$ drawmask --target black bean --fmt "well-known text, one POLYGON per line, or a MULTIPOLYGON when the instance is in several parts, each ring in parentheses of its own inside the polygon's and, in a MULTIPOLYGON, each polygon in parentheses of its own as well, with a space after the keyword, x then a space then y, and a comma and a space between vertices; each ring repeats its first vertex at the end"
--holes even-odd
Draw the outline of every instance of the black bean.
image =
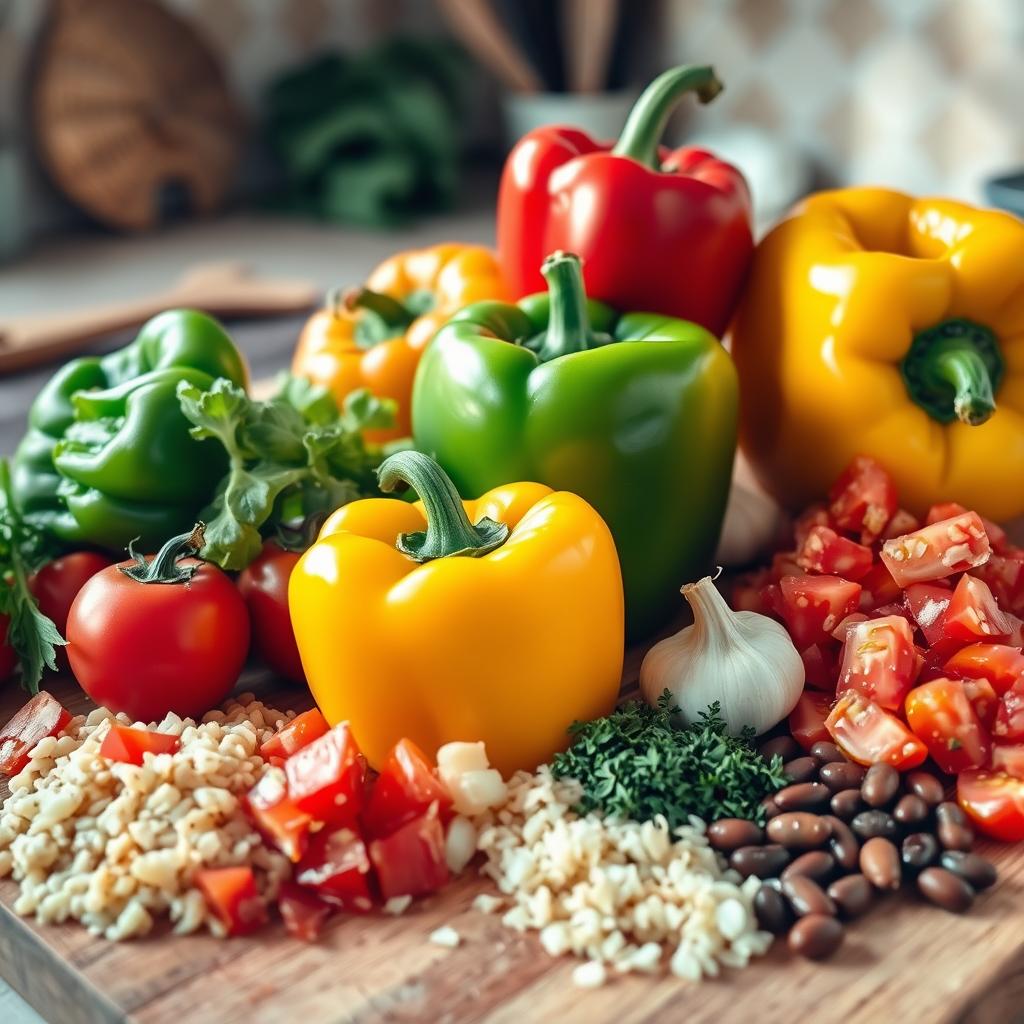
POLYGON ((879 890, 897 890, 901 885, 901 865, 899 852, 892 841, 880 836, 867 839, 860 851, 859 862, 862 874, 879 890))
POLYGON ((813 914, 802 918, 790 930, 787 942, 789 949, 795 954, 814 960, 824 959, 832 955, 841 945, 845 930, 836 918, 819 914, 813 914))
POLYGON ((797 849, 801 850, 817 848, 825 844, 830 834, 829 824, 817 815, 806 812, 785 812, 771 819, 766 826, 767 837, 774 843, 779 843, 791 850, 797 849))
POLYGON ((764 843, 764 830, 754 822, 739 818, 724 818, 713 823, 708 827, 707 834, 709 843, 714 849, 724 852, 730 852, 744 846, 755 846, 764 843))
POLYGON ((979 890, 987 888, 994 884, 997 879, 997 871, 995 866, 992 862, 977 854, 953 850, 948 850, 941 855, 940 862, 942 867, 967 881, 974 889, 979 890))
POLYGON ((744 877, 755 876, 759 878, 770 878, 778 876, 789 862, 790 856, 787 850, 779 845, 771 845, 742 847, 732 852, 729 865, 744 877))
POLYGON ((914 833, 905 837, 901 846, 901 859, 903 864, 912 871, 919 871, 935 863, 939 853, 939 846, 935 837, 929 833, 914 833))
POLYGON ((805 782, 788 786, 776 792, 774 798, 776 805, 784 811, 817 811, 824 810, 828 806, 831 796, 830 790, 820 782, 805 782))
POLYGON ((759 747, 759 751, 763 757, 770 760, 773 756, 778 755, 785 762, 800 756, 802 752, 798 744, 788 735, 780 735, 765 742, 759 747))
POLYGON ((824 816, 831 829, 831 836, 829 842, 829 848, 833 857, 841 868, 847 871, 855 871, 858 865, 860 844, 857 838, 847 823, 834 816, 824 816))
POLYGON ((893 817, 897 823, 907 826, 920 824, 928 818, 930 811, 929 805, 919 796, 913 793, 908 793, 898 800, 892 812, 893 817))
POLYGON ((798 917, 804 917, 810 914, 822 914, 834 916, 839 912, 837 906, 817 882, 805 875, 801 875, 782 880, 782 892, 788 899, 793 910, 798 917))
POLYGON ((974 898, 974 891, 970 884, 962 878, 948 870, 935 866, 924 869, 917 879, 918 889, 929 901, 946 910, 955 913, 962 913, 970 907, 974 898))
POLYGON ((967 826, 969 823, 966 813, 955 803, 951 801, 943 801, 936 808, 936 820, 939 822, 947 821, 953 824, 967 826))
POLYGON ((836 793, 832 798, 830 806, 833 815, 845 821, 851 820, 863 809, 864 805, 858 788, 844 790, 836 793))
POLYGON ((846 760, 845 756, 839 748, 833 743, 826 741, 819 741, 812 746, 810 750, 810 755, 816 759, 820 765, 846 760))
POLYGON ((781 935, 787 932, 793 920, 793 915, 788 903, 779 890, 764 884, 756 893, 753 902, 755 913, 760 927, 775 935, 781 935))
POLYGON ((792 877, 806 876, 821 884, 825 884, 833 874, 836 868, 836 861, 832 855, 822 850, 811 850, 797 857, 783 870, 781 878, 784 882, 792 877))
POLYGON ((814 780, 818 772, 818 764, 812 757, 800 757, 785 763, 783 771, 787 779, 792 783, 802 783, 814 780))
POLYGON ((864 800, 870 807, 877 808, 887 807, 895 797, 899 789, 900 783, 900 775, 891 765, 884 763, 877 763, 868 768, 861 786, 861 794, 864 800))
POLYGON ((848 919, 858 917, 869 909, 874 899, 874 890, 866 878, 861 874, 856 873, 848 875, 833 882, 827 889, 827 895, 836 903, 842 916, 848 919))
POLYGON ((869 839, 879 835, 889 839, 896 839, 898 831, 894 819, 884 811, 875 809, 861 812, 855 816, 851 822, 851 827, 856 835, 863 839, 869 839))
POLYGON ((923 799, 930 806, 935 806, 941 803, 945 797, 944 788, 939 780, 933 775, 925 771, 917 770, 908 773, 905 777, 905 785, 907 790, 923 799))
POLYGON ((831 791, 836 793, 847 789, 859 789, 865 775, 865 768, 853 762, 845 761, 827 763, 820 768, 819 777, 821 782, 828 786, 831 791))
POLYGON ((939 840, 944 849, 956 851, 969 852, 974 844, 974 832, 968 825, 959 824, 947 819, 940 819, 937 824, 936 833, 939 840))

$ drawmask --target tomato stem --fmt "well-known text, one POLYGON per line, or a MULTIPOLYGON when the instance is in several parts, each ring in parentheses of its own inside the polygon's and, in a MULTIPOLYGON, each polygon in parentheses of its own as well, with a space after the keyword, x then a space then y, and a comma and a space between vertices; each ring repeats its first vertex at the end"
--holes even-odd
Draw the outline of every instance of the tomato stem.
POLYGON ((177 584, 189 582, 200 568, 198 564, 181 565, 179 559, 198 557, 204 543, 205 524, 200 521, 187 533, 176 536, 167 541, 153 559, 149 561, 134 550, 134 540, 127 547, 134 564, 118 567, 122 573, 137 582, 145 584, 177 584))

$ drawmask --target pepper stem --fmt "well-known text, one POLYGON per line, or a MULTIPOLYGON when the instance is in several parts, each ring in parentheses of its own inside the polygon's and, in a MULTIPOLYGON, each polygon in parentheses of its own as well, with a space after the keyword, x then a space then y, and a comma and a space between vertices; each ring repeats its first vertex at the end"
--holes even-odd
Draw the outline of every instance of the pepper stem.
POLYGON ((178 559, 198 556, 204 544, 205 523, 199 521, 189 533, 176 536, 167 541, 153 559, 149 562, 134 549, 134 541, 129 543, 128 551, 135 564, 119 567, 120 571, 137 582, 145 584, 177 584, 189 582, 199 569, 199 565, 178 565, 178 559))
POLYGON ((900 367, 910 397, 932 417, 943 424, 958 420, 966 425, 977 426, 987 421, 995 411, 994 393, 1001 382, 1004 366, 996 337, 990 329, 962 318, 954 318, 942 322, 917 334, 900 367))
POLYGON ((417 493, 425 508, 427 524, 427 531, 400 534, 395 544, 399 551, 418 562, 457 556, 479 557, 488 553, 503 544, 510 534, 508 526, 485 517, 474 525, 470 523, 455 485, 437 462, 422 453, 410 450, 393 454, 382 463, 377 471, 379 488, 386 492, 393 491, 400 482, 405 482, 417 493))
POLYGON ((612 151, 614 155, 633 159, 653 169, 659 169, 658 148, 669 117, 681 96, 693 90, 703 105, 715 98, 724 88, 711 66, 686 65, 671 69, 661 74, 650 83, 633 106, 619 139, 612 151))
POLYGON ((547 282, 550 301, 548 325, 543 333, 530 340, 528 344, 542 362, 572 353, 598 347, 611 341, 611 337, 593 331, 590 325, 580 259, 575 254, 557 251, 547 256, 541 265, 541 272, 547 282))
POLYGON ((415 317, 402 303, 388 295, 361 286, 345 289, 336 289, 328 294, 328 307, 337 315, 342 311, 349 313, 362 311, 355 328, 354 337, 360 348, 368 349, 383 341, 399 336, 409 327, 415 317))

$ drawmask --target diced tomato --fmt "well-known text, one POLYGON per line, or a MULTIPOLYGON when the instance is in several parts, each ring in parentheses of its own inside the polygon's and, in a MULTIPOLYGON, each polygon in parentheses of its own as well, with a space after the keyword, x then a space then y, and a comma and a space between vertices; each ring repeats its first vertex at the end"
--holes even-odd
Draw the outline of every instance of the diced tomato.
POLYGON ((834 576, 785 576, 780 581, 782 616, 797 648, 801 650, 816 643, 826 642, 835 628, 842 619, 856 609, 861 588, 859 584, 834 576))
POLYGON ((976 513, 970 512, 922 528, 912 533, 885 541, 881 550, 881 557, 898 585, 904 588, 915 582, 926 582, 969 570, 982 564, 990 557, 991 549, 982 521, 976 513))
POLYGON ((878 539, 884 541, 917 531, 922 525, 919 519, 903 508, 897 510, 878 539))
POLYGON ((892 478, 878 462, 866 456, 856 456, 829 491, 829 512, 838 528, 860 533, 862 542, 869 545, 881 534, 898 507, 897 489, 892 478))
POLYGON ((761 596, 765 609, 765 614, 775 618, 782 623, 783 615, 782 611, 783 603, 781 589, 779 584, 774 583, 768 585, 763 588, 761 596))
POLYGON ((937 583, 916 583, 910 585, 904 592, 904 601, 914 620, 929 645, 934 645, 940 642, 944 637, 942 626, 944 617, 952 598, 952 590, 945 586, 937 583))
POLYGON ((21 771, 29 762, 31 752, 38 742, 46 737, 59 735, 71 720, 71 715, 59 702, 46 691, 40 691, 27 702, 0 730, 0 773, 12 776, 21 771))
POLYGON ((850 631, 853 626, 868 619, 868 615, 861 611, 851 613, 843 618, 832 632, 833 638, 844 644, 847 639, 850 631))
POLYGON ((221 921, 229 937, 253 932, 267 921, 266 907, 258 892, 252 868, 247 866, 202 869, 195 872, 193 881, 203 894, 209 909, 221 921))
POLYGON ((737 578, 733 588, 731 604, 735 611, 750 611, 762 614, 771 614, 772 610, 766 601, 764 595, 764 590, 772 581, 770 570, 761 570, 756 572, 745 574, 737 578))
POLYGON ((1007 643, 1011 646, 1020 649, 1024 649, 1024 619, 1019 618, 1011 612, 1004 611, 1004 616, 1010 627, 1011 631, 1007 643))
POLYGON ((815 526, 808 533, 797 555, 797 564, 803 569, 810 572, 841 576, 846 579, 859 580, 870 570, 873 560, 872 549, 841 536, 827 526, 815 526))
POLYGON ((773 556, 770 569, 773 579, 778 581, 787 576, 801 577, 807 575, 806 571, 797 563, 797 552, 788 552, 778 552, 773 556))
POLYGON ((941 623, 942 636, 952 642, 971 643, 984 641, 998 643, 1009 638, 1012 627, 999 608, 988 586, 981 580, 969 575, 963 575, 957 585, 941 623))
POLYGON ((964 772, 959 775, 957 782, 957 797, 960 805, 980 831, 991 838, 1008 842, 1018 842, 1024 839, 1024 780, 1012 776, 1004 772, 978 770, 964 772))
POLYGON ((1001 772, 1018 779, 1024 780, 1024 744, 996 744, 993 748, 990 762, 992 771, 996 773, 1001 772))
MULTIPOLYGON (((930 525, 948 519, 967 514, 969 510, 964 506, 956 502, 947 502, 931 506, 927 514, 925 524, 930 525)), ((980 517, 993 550, 997 552, 1002 552, 1011 548, 1005 530, 991 520, 984 517, 980 517)))
POLYGON ((993 736, 1002 742, 1010 742, 1014 743, 1024 741, 1024 682, 1018 681, 1009 690, 1002 694, 996 716, 996 720, 993 729, 993 736))
POLYGON ((861 585, 862 589, 859 600, 859 607, 861 611, 870 612, 883 605, 900 600, 901 590, 882 561, 876 561, 862 578, 858 581, 861 585))
POLYGON ((888 616, 857 623, 850 628, 845 645, 836 690, 838 696, 852 689, 888 710, 897 710, 903 707, 904 700, 916 677, 919 666, 911 628, 907 620, 900 616, 888 616))
POLYGON ((993 553, 985 563, 972 570, 970 574, 987 583, 1002 610, 1016 612, 1024 610, 1024 558, 997 554, 993 553))
POLYGON ((1019 648, 1001 644, 976 643, 960 649, 945 662, 945 666, 950 675, 958 677, 983 678, 990 682, 997 694, 1001 695, 1006 692, 1016 683, 1024 678, 1024 656, 1019 648))
POLYGON ((286 881, 281 884, 277 898, 278 906, 286 929, 290 935, 303 941, 312 942, 318 939, 324 925, 332 910, 331 906, 319 898, 314 892, 291 881, 286 881))
POLYGON ((850 759, 864 765, 885 762, 903 772, 918 766, 927 758, 927 749, 920 741, 897 717, 855 692, 847 692, 838 701, 826 720, 826 728, 834 741, 850 759))
POLYGON ((312 839, 307 851, 295 869, 295 880, 298 884, 314 890, 321 899, 352 912, 365 913, 373 908, 373 895, 370 887, 371 875, 371 863, 366 844, 357 832, 349 828, 319 831, 312 839))
POLYGON ((330 728, 322 713, 316 707, 299 715, 284 725, 268 740, 260 747, 260 754, 266 761, 277 757, 283 761, 316 739, 326 734, 330 728))
POLYGON ((980 679, 964 678, 962 682, 965 693, 979 719, 986 730, 990 733, 995 723, 999 702, 999 698, 991 684, 987 679, 980 679))
POLYGON ((361 818, 370 837, 386 836, 408 821, 426 812, 435 802, 443 819, 452 803, 449 793, 437 776, 434 767, 412 740, 403 738, 391 750, 374 785, 369 801, 361 818))
POLYGON ((370 845, 370 856, 377 875, 382 897, 386 900, 397 896, 426 894, 440 889, 448 880, 449 874, 445 854, 445 838, 437 807, 432 805, 425 814, 407 823, 388 836, 374 840, 370 845))
POLYGON ((815 527, 829 527, 833 525, 825 505, 816 504, 808 507, 794 520, 793 529, 795 544, 798 550, 802 547, 807 537, 815 527))
POLYGON ((806 752, 816 743, 830 739, 825 723, 834 699, 832 695, 809 689, 803 691, 788 719, 788 727, 793 738, 806 752))
POLYGON ((364 792, 364 763, 347 722, 343 722, 296 752, 285 763, 289 795, 298 807, 320 821, 336 823, 354 822, 361 809, 364 792))
POLYGON ((882 605, 875 609, 870 618, 898 617, 904 619, 913 630, 916 625, 910 612, 902 602, 898 603, 893 603, 882 605))
POLYGON ((99 754, 109 760, 142 766, 145 753, 159 754, 164 753, 173 754, 180 747, 180 738, 174 735, 130 727, 113 723, 100 746, 99 754))
POLYGON ((837 655, 833 645, 815 644, 801 652, 801 658, 804 664, 805 674, 805 685, 834 694, 835 690, 837 662, 837 655))
POLYGON ((298 862, 306 849, 310 830, 313 820, 309 814, 299 808, 289 796, 283 773, 278 769, 270 769, 246 795, 246 806, 254 823, 265 839, 286 855, 292 862, 298 862))
POLYGON ((986 766, 990 754, 991 740, 966 693, 963 680, 939 679, 914 688, 908 695, 906 701, 906 712, 908 723, 915 734, 923 741, 936 764, 946 773, 956 774, 961 771, 986 766))

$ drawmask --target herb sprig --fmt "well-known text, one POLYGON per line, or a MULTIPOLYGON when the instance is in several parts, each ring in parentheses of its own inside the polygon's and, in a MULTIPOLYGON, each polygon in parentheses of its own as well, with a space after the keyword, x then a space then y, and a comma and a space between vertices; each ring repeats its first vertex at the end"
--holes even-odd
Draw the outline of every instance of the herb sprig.
POLYGON ((700 714, 698 721, 684 728, 675 728, 671 718, 679 712, 667 690, 654 708, 641 701, 630 701, 605 718, 573 725, 570 730, 574 738, 570 748, 553 759, 553 773, 558 777, 573 777, 581 783, 584 792, 577 809, 583 814, 595 809, 613 817, 644 821, 663 814, 671 827, 685 824, 690 813, 710 822, 723 817, 741 817, 765 823, 761 799, 787 784, 778 755, 767 761, 752 747, 753 730, 746 730, 738 737, 729 736, 717 702, 700 714))

